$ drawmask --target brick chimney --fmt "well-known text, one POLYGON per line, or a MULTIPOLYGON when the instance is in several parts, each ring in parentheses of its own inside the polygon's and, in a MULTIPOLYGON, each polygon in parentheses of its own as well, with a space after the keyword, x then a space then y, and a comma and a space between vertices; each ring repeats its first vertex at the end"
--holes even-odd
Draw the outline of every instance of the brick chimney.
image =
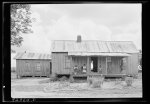
POLYGON ((77 42, 81 42, 82 41, 81 36, 82 35, 78 35, 77 38, 77 42))

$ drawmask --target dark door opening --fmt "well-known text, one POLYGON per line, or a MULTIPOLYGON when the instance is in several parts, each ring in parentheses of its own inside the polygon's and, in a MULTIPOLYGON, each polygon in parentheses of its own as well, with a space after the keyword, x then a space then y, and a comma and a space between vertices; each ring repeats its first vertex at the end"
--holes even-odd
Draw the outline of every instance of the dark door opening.
POLYGON ((92 69, 91 71, 96 72, 98 72, 98 58, 96 57, 91 57, 91 61, 92 69))

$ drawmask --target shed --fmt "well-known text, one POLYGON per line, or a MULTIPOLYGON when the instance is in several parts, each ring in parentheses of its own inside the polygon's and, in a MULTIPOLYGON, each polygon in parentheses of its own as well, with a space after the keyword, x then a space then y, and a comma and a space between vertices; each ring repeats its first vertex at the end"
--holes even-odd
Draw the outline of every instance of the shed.
POLYGON ((138 51, 132 41, 109 41, 89 40, 82 40, 80 35, 79 37, 78 35, 77 40, 54 40, 52 43, 51 52, 52 50, 51 56, 52 54, 52 73, 62 74, 66 74, 70 75, 75 72, 75 68, 76 66, 78 70, 82 71, 83 65, 87 66, 86 67, 86 72, 85 74, 81 73, 75 74, 78 75, 88 75, 94 73, 102 74, 108 76, 115 76, 119 75, 128 74, 134 75, 138 74, 138 68, 137 70, 138 64, 138 51))
POLYGON ((21 77, 24 76, 44 76, 49 77, 51 73, 51 55, 49 54, 39 53, 23 52, 19 52, 19 54, 18 52, 14 58, 15 60, 16 58, 16 70, 17 76, 21 77))

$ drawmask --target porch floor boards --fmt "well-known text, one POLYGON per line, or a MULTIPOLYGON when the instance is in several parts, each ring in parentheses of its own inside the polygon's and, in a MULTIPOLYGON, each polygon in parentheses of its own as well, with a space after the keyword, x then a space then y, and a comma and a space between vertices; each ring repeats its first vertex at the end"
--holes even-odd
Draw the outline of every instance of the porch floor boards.
POLYGON ((122 77, 127 75, 125 74, 99 74, 95 73, 93 74, 83 74, 71 75, 74 77, 81 77, 94 76, 98 76, 103 75, 105 77, 122 77))

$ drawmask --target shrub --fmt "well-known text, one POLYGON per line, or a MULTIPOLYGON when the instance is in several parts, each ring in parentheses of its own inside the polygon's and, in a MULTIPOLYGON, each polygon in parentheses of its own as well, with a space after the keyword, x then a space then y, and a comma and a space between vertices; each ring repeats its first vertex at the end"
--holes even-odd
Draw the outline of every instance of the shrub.
POLYGON ((127 85, 128 86, 132 86, 133 81, 133 77, 127 77, 126 76, 125 81, 127 85))
POLYGON ((94 79, 92 83, 92 87, 95 88, 101 88, 101 87, 103 83, 103 81, 99 80, 95 79, 97 80, 94 79))
POLYGON ((67 81, 69 79, 65 76, 64 76, 60 78, 59 81, 67 81))
POLYGON ((74 78, 71 76, 70 75, 69 82, 72 83, 74 82, 74 78))
POLYGON ((58 76, 57 78, 58 75, 57 74, 53 74, 50 79, 50 81, 58 81, 58 76))
POLYGON ((97 78, 89 78, 88 81, 89 85, 90 85, 94 88, 101 88, 103 84, 104 78, 105 77, 101 77, 97 78))

